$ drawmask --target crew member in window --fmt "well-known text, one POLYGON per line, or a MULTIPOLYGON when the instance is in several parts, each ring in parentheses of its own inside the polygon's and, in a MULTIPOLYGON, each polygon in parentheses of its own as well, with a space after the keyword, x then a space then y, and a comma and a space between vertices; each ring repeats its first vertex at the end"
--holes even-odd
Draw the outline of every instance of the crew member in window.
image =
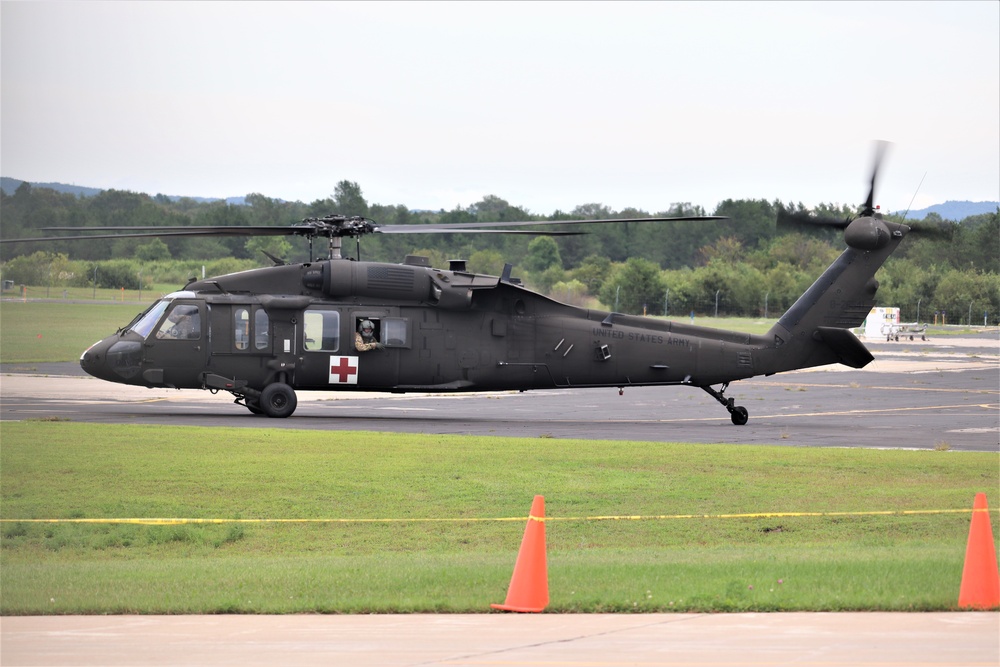
POLYGON ((386 346, 377 340, 374 331, 374 323, 370 320, 366 319, 359 322, 358 330, 355 335, 355 347, 357 351, 362 352, 378 349, 381 350, 386 346))

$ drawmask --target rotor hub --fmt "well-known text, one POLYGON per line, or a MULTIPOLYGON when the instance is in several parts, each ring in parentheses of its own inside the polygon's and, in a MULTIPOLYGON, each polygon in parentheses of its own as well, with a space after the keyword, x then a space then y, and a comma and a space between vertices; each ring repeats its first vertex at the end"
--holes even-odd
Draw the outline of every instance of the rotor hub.
POLYGON ((314 217, 305 219, 300 223, 292 226, 294 233, 305 236, 314 237, 320 236, 330 238, 357 237, 377 231, 377 224, 372 220, 359 216, 328 215, 321 218, 314 217))

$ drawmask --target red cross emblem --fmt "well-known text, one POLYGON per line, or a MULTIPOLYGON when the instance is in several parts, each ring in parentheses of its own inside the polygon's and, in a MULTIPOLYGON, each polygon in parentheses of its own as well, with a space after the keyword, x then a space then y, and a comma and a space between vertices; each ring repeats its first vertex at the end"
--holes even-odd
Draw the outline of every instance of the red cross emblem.
POLYGON ((358 357, 354 356, 346 356, 344 357, 330 356, 330 371, 329 380, 330 384, 358 384, 358 357))

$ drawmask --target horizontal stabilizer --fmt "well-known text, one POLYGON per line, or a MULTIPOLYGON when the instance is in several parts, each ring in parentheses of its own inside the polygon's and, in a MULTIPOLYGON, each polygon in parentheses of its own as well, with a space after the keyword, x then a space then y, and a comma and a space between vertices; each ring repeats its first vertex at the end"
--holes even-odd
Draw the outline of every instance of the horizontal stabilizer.
POLYGON ((841 328, 820 326, 817 329, 820 338, 837 356, 840 363, 853 368, 863 368, 875 358, 850 330, 841 328))

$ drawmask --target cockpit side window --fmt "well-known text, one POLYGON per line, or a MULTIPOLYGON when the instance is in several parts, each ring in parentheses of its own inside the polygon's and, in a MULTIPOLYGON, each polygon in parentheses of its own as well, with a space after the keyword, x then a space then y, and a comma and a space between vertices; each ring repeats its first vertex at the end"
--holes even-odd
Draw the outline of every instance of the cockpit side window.
POLYGON ((169 312, 156 332, 156 338, 167 340, 196 340, 201 338, 201 326, 199 309, 196 305, 188 304, 176 304, 169 312))

